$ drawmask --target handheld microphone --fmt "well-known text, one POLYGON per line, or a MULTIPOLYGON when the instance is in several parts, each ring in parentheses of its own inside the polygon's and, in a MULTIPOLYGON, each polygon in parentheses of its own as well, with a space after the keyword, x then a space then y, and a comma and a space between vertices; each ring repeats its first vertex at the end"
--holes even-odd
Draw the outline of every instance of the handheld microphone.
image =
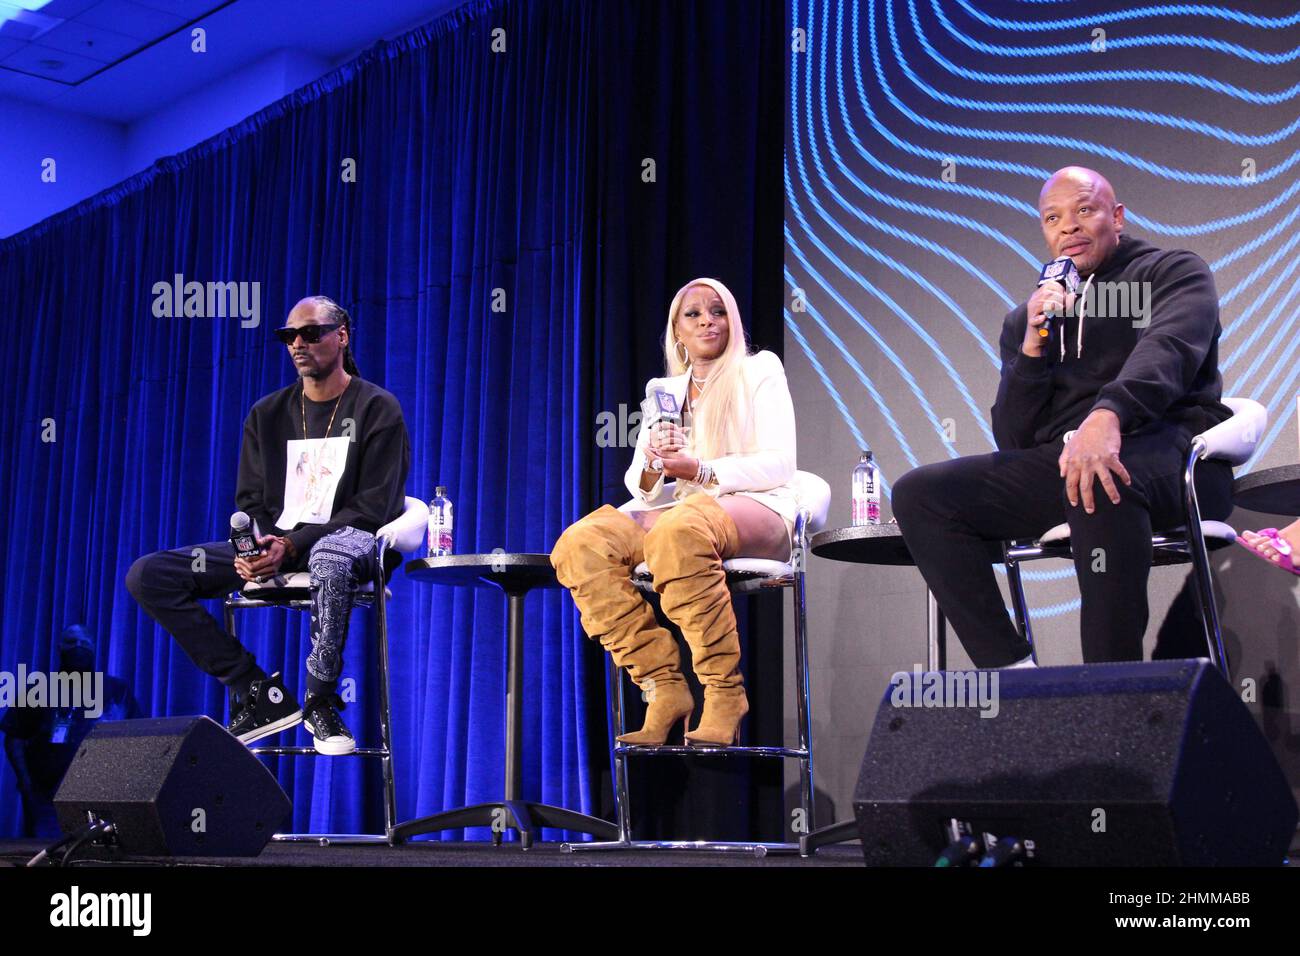
MULTIPOLYGON (((1057 282, 1063 287, 1067 295, 1076 292, 1080 282, 1080 278, 1077 268, 1069 256, 1061 256, 1043 265, 1037 285, 1041 287, 1050 282, 1057 282)), ((1046 316, 1046 321, 1038 330, 1039 338, 1047 338, 1053 329, 1055 320, 1059 316, 1046 316)))
POLYGON ((680 426, 681 422, 680 412, 675 397, 660 386, 655 386, 650 393, 654 403, 656 421, 667 421, 680 426))
MULTIPOLYGON (((674 395, 656 384, 652 389, 648 400, 651 404, 649 413, 652 419, 649 428, 662 420, 680 426, 681 420, 680 410, 674 395)), ((663 462, 657 458, 651 465, 652 470, 659 471, 663 470, 663 462)))
POLYGON ((250 558, 259 556, 263 553, 254 534, 250 517, 244 511, 238 511, 231 515, 230 524, 230 540, 234 550, 236 558, 250 558))

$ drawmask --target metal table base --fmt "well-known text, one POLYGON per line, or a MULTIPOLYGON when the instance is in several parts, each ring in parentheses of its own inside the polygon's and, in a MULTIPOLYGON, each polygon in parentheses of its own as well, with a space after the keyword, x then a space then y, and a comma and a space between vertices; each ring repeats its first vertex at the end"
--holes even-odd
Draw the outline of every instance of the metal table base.
POLYGON ((507 651, 505 768, 502 800, 446 810, 397 825, 390 834, 390 842, 397 846, 417 835, 476 826, 491 827, 493 845, 501 845, 507 830, 518 832, 522 849, 530 849, 542 826, 588 833, 604 839, 618 838, 617 826, 608 821, 568 809, 521 799, 522 760, 523 630, 523 611, 525 595, 536 586, 553 586, 554 574, 548 555, 495 553, 475 555, 456 555, 412 561, 405 566, 408 574, 438 583, 489 584, 502 590, 507 598, 507 651))

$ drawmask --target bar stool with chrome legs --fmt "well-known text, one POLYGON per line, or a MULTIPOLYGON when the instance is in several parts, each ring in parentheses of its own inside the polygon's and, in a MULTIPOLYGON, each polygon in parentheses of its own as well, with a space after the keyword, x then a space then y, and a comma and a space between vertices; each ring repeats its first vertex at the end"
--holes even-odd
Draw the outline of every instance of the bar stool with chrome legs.
MULTIPOLYGON (((825 524, 831 493, 826 481, 811 473, 797 472, 792 482, 798 489, 802 507, 795 520, 791 559, 787 562, 739 557, 722 561, 731 594, 750 594, 776 589, 792 589, 793 596, 798 746, 641 746, 613 744, 611 751, 614 773, 615 820, 619 834, 617 840, 562 844, 564 852, 631 849, 666 849, 744 852, 761 856, 769 852, 800 852, 798 842, 633 840, 626 757, 684 755, 726 758, 742 755, 800 761, 800 805, 807 833, 814 830, 814 789, 810 678, 808 673, 806 595, 805 582, 809 536, 825 524)), ((624 733, 624 678, 610 656, 612 722, 615 737, 624 733)), ((632 571, 633 582, 642 592, 653 593, 653 579, 644 561, 632 571)))
MULTIPOLYGON (((1221 401, 1233 411, 1232 417, 1194 437, 1188 449, 1182 481, 1184 496, 1184 521, 1174 529, 1155 530, 1152 537, 1153 563, 1158 566, 1191 562, 1194 571, 1208 658, 1225 676, 1229 676, 1229 664, 1224 650, 1207 550, 1229 545, 1236 536, 1235 530, 1224 522, 1202 519, 1194 483, 1196 463, 1203 459, 1223 460, 1235 466, 1245 463, 1254 452, 1267 426, 1268 416, 1266 407, 1250 399, 1226 397, 1221 401)), ((1030 645, 1033 656, 1037 659, 1020 571, 1020 563, 1047 558, 1072 558, 1068 524, 1062 522, 1032 541, 1007 541, 1003 546, 1010 593, 1018 629, 1030 645)))
MULTIPOLYGON (((387 603, 391 593, 387 587, 386 557, 417 550, 426 538, 428 507, 418 499, 406 496, 404 513, 376 532, 377 575, 374 580, 363 582, 353 597, 353 605, 375 608, 378 645, 378 674, 380 747, 360 748, 345 756, 377 759, 381 761, 384 794, 385 834, 277 834, 271 839, 284 842, 359 843, 391 843, 391 835, 396 823, 395 787, 392 760, 391 721, 388 674, 388 640, 387 603)), ((241 609, 272 607, 311 611, 310 572, 301 571, 278 576, 269 583, 250 582, 240 591, 232 593, 223 603, 227 632, 235 636, 235 611, 241 609)), ((251 753, 261 756, 322 756, 313 747, 291 746, 258 746, 249 748, 251 753)))

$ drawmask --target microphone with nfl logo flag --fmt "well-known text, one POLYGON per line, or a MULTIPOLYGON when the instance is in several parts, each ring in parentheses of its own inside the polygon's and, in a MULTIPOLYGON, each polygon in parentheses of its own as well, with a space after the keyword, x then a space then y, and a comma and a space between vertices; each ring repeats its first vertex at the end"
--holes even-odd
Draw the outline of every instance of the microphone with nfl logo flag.
MULTIPOLYGON (((680 426, 681 422, 681 414, 674 396, 660 386, 656 386, 652 389, 642 413, 650 417, 648 428, 659 422, 667 422, 680 426)), ((656 471, 663 471, 663 462, 657 458, 650 464, 650 468, 656 471)))
POLYGON ((236 558, 251 558, 261 556, 262 550, 257 542, 256 531, 248 514, 242 511, 237 511, 231 517, 231 525, 230 540, 234 550, 236 558))
MULTIPOLYGON (((1064 288, 1066 296, 1076 293, 1080 282, 1080 278, 1077 268, 1069 256, 1061 256, 1043 265, 1038 282, 1039 288, 1050 282, 1056 282, 1064 288)), ((1047 339, 1057 331, 1057 321, 1062 315, 1045 313, 1045 323, 1037 329, 1040 338, 1047 339)), ((1050 343, 1045 342, 1043 347, 1047 349, 1050 343)))

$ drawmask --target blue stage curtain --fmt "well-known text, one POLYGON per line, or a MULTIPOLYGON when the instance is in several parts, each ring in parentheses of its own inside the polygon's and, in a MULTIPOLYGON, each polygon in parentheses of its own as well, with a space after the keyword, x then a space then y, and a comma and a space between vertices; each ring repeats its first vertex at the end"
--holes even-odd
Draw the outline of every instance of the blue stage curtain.
MULTIPOLYGON (((53 640, 65 624, 81 620, 96 638, 101 668, 129 680, 146 714, 224 714, 225 690, 201 673, 129 597, 122 578, 137 555, 225 536, 243 420, 254 400, 293 381, 294 370, 270 333, 300 296, 319 292, 338 299, 355 317, 354 349, 361 372, 401 400, 414 448, 407 493, 426 499, 443 483, 455 503, 457 551, 548 551, 564 526, 603 500, 622 500, 608 478, 623 471, 628 450, 595 448, 596 413, 639 399, 673 288, 693 275, 714 272, 752 303, 753 203, 770 173, 755 174, 755 116, 713 90, 688 117, 697 129, 667 129, 668 106, 696 100, 672 82, 675 71, 721 46, 759 35, 752 9, 781 13, 770 2, 620 4, 569 0, 481 0, 371 51, 220 135, 0 244, 0 301, 11 352, 0 405, 0 505, 7 530, 0 574, 4 605, 0 668, 51 667, 53 640), (260 282, 260 325, 246 329, 238 318, 156 318, 154 285, 180 273, 186 281, 260 282), (637 119, 599 88, 622 52, 657 65, 646 76, 622 78, 656 101, 660 175, 675 183, 657 192, 640 178, 645 136, 626 135, 637 119), (738 160, 673 161, 718 147, 707 134, 734 131, 738 160), (689 262, 687 252, 730 243, 728 256, 689 262), (650 221, 614 218, 671 202, 650 221), (694 210, 728 227, 709 236, 694 210), (691 233, 690 244, 670 251, 665 240, 691 233)), ((499 593, 418 586, 399 571, 391 582, 390 645, 399 819, 500 798, 503 788, 504 602, 499 593)), ((523 796, 595 813, 608 775, 600 650, 583 637, 568 596, 546 590, 527 599, 523 796)), ((294 830, 376 830, 383 820, 378 768, 373 761, 289 757, 272 765, 294 804, 294 830)), ((305 619, 292 611, 243 611, 239 635, 268 671, 281 668, 299 691, 309 642, 305 619)), ((345 712, 361 746, 377 741, 375 650, 370 612, 354 612, 344 674, 355 681, 357 703, 345 712)), ((0 770, 0 833, 18 833, 20 819, 12 774, 0 770)), ((760 70, 755 63, 725 79, 737 103, 752 97, 760 70)), ((780 269, 769 270, 775 284, 763 346, 779 348, 780 269)), ((766 182, 772 255, 779 258, 780 189, 766 182)))

